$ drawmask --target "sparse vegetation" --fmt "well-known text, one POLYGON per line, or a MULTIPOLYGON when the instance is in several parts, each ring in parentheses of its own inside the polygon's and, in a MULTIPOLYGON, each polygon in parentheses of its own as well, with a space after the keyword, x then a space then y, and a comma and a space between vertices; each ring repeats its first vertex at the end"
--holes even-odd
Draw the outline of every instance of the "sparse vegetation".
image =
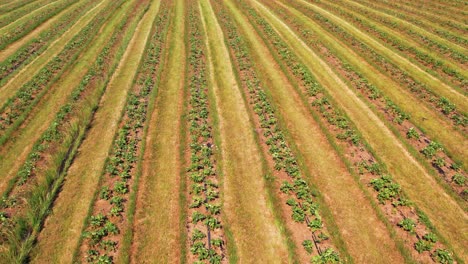
POLYGON ((466 210, 468 198, 466 163, 468 120, 466 96, 468 90, 466 20, 463 1, 307 0, 79 0, 16 0, 0 2, 0 263, 137 263, 146 261, 215 264, 246 262, 283 263, 463 263, 467 258, 466 210))

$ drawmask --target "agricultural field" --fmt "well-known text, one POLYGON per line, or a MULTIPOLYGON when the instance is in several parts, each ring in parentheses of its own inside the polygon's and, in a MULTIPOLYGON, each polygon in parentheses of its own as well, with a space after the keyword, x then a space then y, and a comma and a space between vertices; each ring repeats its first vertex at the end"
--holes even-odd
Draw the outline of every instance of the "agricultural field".
POLYGON ((19 263, 312 263, 445 263, 466 263, 468 257, 468 2, 461 0, 51 0, 0 0, 0 264, 19 263))

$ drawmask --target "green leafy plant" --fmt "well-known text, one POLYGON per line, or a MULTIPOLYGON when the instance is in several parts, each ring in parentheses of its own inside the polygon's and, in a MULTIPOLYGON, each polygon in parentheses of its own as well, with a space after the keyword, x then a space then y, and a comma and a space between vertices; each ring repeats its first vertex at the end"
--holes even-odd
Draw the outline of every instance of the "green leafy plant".
POLYGON ((312 241, 310 240, 304 240, 302 244, 305 250, 310 254, 312 254, 313 250, 313 246, 314 246, 312 241))
POLYGON ((456 184, 460 186, 464 186, 466 182, 466 177, 463 175, 459 173, 457 173, 452 177, 452 181, 456 183, 456 184))
POLYGON ((433 243, 427 242, 429 241, 421 240, 421 239, 417 241, 414 246, 416 250, 418 253, 422 253, 424 251, 430 251, 433 247, 433 243))
POLYGON ((437 236, 433 233, 428 233, 424 235, 423 238, 425 240, 429 242, 434 243, 438 241, 437 236))
POLYGON ((404 218, 403 220, 398 223, 398 227, 399 226, 405 230, 405 231, 414 232, 414 227, 415 229, 416 225, 415 221, 410 218, 404 218))
POLYGON ((197 229, 195 229, 192 235, 192 242, 194 241, 201 240, 207 236, 201 231, 197 229))
POLYGON ((435 159, 434 162, 435 165, 440 168, 444 167, 446 164, 444 159, 440 157, 439 157, 435 159))
POLYGON ((408 130, 406 135, 408 139, 419 139, 420 137, 419 133, 417 132, 415 128, 412 127, 408 130))
POLYGON ((126 194, 129 191, 126 182, 118 181, 114 183, 114 186, 113 190, 118 193, 122 194, 126 194))
POLYGON ((311 263, 316 264, 323 264, 338 263, 342 262, 340 260, 339 254, 337 252, 330 248, 328 248, 324 251, 322 251, 322 254, 312 257, 311 262, 311 263))
POLYGON ((452 253, 447 250, 441 249, 436 249, 432 256, 438 263, 445 264, 451 264, 454 262, 453 258, 452 253))

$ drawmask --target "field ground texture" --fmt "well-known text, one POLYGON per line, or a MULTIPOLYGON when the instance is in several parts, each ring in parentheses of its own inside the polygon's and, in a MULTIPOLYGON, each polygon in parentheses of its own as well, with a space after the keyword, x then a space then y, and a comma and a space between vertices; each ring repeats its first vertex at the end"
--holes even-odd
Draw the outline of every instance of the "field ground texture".
POLYGON ((0 1, 0 228, 0 263, 397 263, 465 263, 468 259, 468 97, 468 35, 466 2, 458 0, 403 1, 335 0, 6 0, 0 1))

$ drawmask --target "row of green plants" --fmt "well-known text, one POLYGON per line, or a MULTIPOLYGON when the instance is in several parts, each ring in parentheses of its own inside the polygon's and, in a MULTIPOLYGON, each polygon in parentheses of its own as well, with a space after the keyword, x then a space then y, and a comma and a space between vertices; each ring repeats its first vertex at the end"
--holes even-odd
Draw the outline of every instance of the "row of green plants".
POLYGON ((303 176, 299 168, 298 162, 287 141, 276 116, 276 111, 262 87, 254 66, 249 56, 249 52, 245 41, 240 35, 237 27, 225 11, 221 11, 219 14, 221 22, 226 30, 227 34, 228 44, 231 50, 239 72, 241 84, 245 87, 248 92, 247 99, 255 115, 259 122, 262 141, 267 145, 268 151, 274 162, 274 170, 285 173, 288 177, 284 177, 283 182, 277 185, 281 194, 282 201, 289 206, 291 219, 295 222, 303 224, 310 231, 310 239, 305 240, 301 243, 304 249, 311 256, 311 263, 341 263, 340 255, 331 247, 331 242, 326 232, 325 224, 320 213, 320 207, 315 194, 303 176))
POLYGON ((2 3, 0 7, 0 15, 5 14, 16 9, 20 8, 25 5, 29 3, 30 3, 31 0, 19 0, 17 1, 16 1, 8 3, 2 3))
POLYGON ((335 67, 344 71, 346 73, 343 75, 349 82, 349 83, 365 96, 370 99, 369 102, 376 105, 378 110, 384 115, 388 113, 390 121, 394 121, 392 125, 398 128, 402 131, 407 131, 401 138, 406 138, 409 143, 418 151, 419 151, 428 163, 437 168, 437 172, 462 198, 466 199, 467 190, 465 188, 466 178, 462 163, 453 161, 446 152, 442 144, 432 140, 418 129, 411 122, 409 114, 402 113, 398 106, 385 97, 380 97, 380 102, 376 101, 371 90, 362 90, 363 84, 365 88, 371 84, 358 71, 338 57, 328 52, 326 56, 334 57, 333 62, 335 67), (403 120, 407 120, 405 125, 403 120), (408 125, 411 128, 407 129, 408 125))
POLYGON ((442 76, 445 80, 449 80, 453 85, 465 87, 468 82, 457 67, 447 65, 443 59, 446 53, 450 53, 452 57, 456 57, 461 64, 468 62, 468 56, 465 55, 437 42, 429 37, 416 32, 404 26, 395 26, 392 20, 377 15, 373 12, 354 7, 352 10, 346 9, 344 2, 339 2, 339 6, 327 4, 324 4, 323 7, 346 19, 346 20, 362 30, 370 34, 383 41, 390 46, 393 47, 392 51, 404 53, 406 58, 415 63, 423 67, 428 73, 442 76), (427 45, 425 50, 412 45, 408 45, 400 36, 397 36, 381 27, 376 23, 370 21, 370 19, 396 29, 400 33, 404 33, 409 38, 417 41, 422 45, 427 45), (440 55, 436 56, 429 54, 427 50, 434 50, 434 43, 438 43, 441 48, 438 49, 440 55), (358 16, 362 14, 365 18, 358 16), (356 16, 357 12, 362 13, 356 16))
POLYGON ((386 96, 374 85, 367 80, 362 73, 357 70, 324 43, 316 39, 310 31, 306 30, 301 30, 305 25, 296 19, 290 19, 293 17, 288 13, 286 13, 281 10, 276 11, 283 19, 292 25, 293 30, 305 40, 314 50, 328 61, 328 63, 332 64, 334 69, 338 70, 341 76, 345 78, 350 86, 354 88, 365 97, 369 99, 368 102, 376 106, 376 109, 390 121, 392 122, 391 126, 397 127, 402 131, 406 131, 406 135, 402 135, 402 139, 406 137, 409 143, 420 152, 428 163, 437 168, 436 172, 454 189, 457 194, 464 198, 466 197, 465 182, 465 177, 462 168, 464 164, 455 162, 450 158, 441 144, 433 142, 428 136, 424 134, 411 123, 410 114, 406 113, 386 96), (440 147, 432 151, 432 155, 428 155, 424 153, 431 149, 430 144, 436 144, 440 147), (407 129, 408 125, 411 128, 407 129))
MULTIPOLYGON (((386 25, 391 28, 397 29, 401 32, 403 32, 407 35, 412 37, 423 45, 427 46, 431 49, 436 49, 440 53, 446 56, 448 55, 454 60, 459 62, 463 64, 467 62, 468 58, 466 55, 443 44, 438 42, 429 35, 423 34, 414 30, 409 27, 398 22, 390 18, 379 15, 375 12, 371 12, 367 11, 363 8, 357 7, 353 7, 353 9, 363 14, 367 17, 386 25)), ((468 42, 462 37, 459 36, 454 39, 453 38, 448 41, 453 40, 464 43, 459 44, 464 45, 468 42)), ((341 6, 344 6, 342 2, 341 6)))
POLYGON ((0 21, 0 28, 1 28, 13 22, 27 14, 34 11, 39 8, 43 7, 44 5, 48 4, 47 1, 41 0, 43 1, 37 1, 33 2, 26 6, 19 6, 10 12, 4 14, 0 13, 1 20, 0 21))
POLYGON ((455 14, 463 14, 465 13, 462 8, 467 4, 460 0, 450 1, 438 0, 427 2, 423 0, 419 0, 410 2, 400 1, 402 0, 398 0, 394 3, 402 3, 407 6, 411 8, 417 9, 426 8, 430 13, 450 15, 455 14))
MULTIPOLYGON (((295 77, 302 88, 302 93, 305 94, 311 103, 312 108, 320 117, 323 122, 328 124, 328 131, 338 139, 347 156, 352 157, 357 157, 360 161, 356 163, 354 168, 358 172, 362 174, 366 172, 369 179, 367 183, 368 188, 374 190, 374 196, 381 206, 382 209, 386 204, 390 204, 400 212, 398 221, 392 220, 393 226, 398 226, 401 222, 417 212, 417 208, 406 198, 399 184, 396 184, 383 165, 375 162, 368 162, 364 157, 371 157, 371 160, 376 160, 372 151, 366 141, 360 137, 354 125, 342 110, 337 107, 333 100, 305 65, 301 63, 299 58, 293 53, 267 21, 257 14, 255 10, 249 6, 245 6, 250 19, 258 25, 264 35, 266 40, 270 46, 288 68, 289 73, 295 77), (403 213, 403 208, 412 213, 403 213), (358 155, 364 153, 366 155, 358 155)), ((442 251, 451 256, 451 253, 444 249, 441 243, 436 246, 435 241, 431 248, 425 251, 433 250, 431 251, 434 261, 439 261, 438 253, 442 251)), ((418 224, 419 230, 424 229, 427 234, 433 233, 433 226, 425 223, 428 221, 426 216, 425 221, 413 221, 416 227, 418 224)), ((420 236, 414 232, 415 237, 420 236)))
MULTIPOLYGON (((405 13, 400 11, 400 9, 396 10, 375 5, 375 2, 370 3, 368 2, 360 1, 360 4, 363 4, 364 6, 371 7, 372 9, 398 18, 404 20, 417 26, 440 37, 456 43, 462 45, 468 44, 468 40, 461 35, 457 34, 438 26, 434 26, 434 24, 429 24, 418 15, 409 15, 405 13)), ((381 16, 381 22, 384 22, 393 28, 401 27, 400 23, 395 21, 396 22, 387 23, 391 21, 389 21, 381 16)))
POLYGON ((98 106, 100 99, 104 93, 107 83, 115 69, 129 41, 135 26, 131 29, 126 31, 127 24, 125 18, 117 27, 109 41, 101 51, 94 64, 73 91, 69 98, 68 103, 63 106, 56 115, 51 124, 35 144, 27 159, 16 176, 9 184, 7 191, 3 194, 1 206, 2 210, 1 235, 2 244, 7 246, 7 252, 2 252, 3 256, 15 263, 25 261, 34 244, 38 234, 65 177, 66 172, 72 161, 98 106))
POLYGON ((82 51, 86 49, 90 44, 99 31, 101 27, 108 19, 116 8, 122 4, 121 1, 109 5, 104 9, 64 47, 62 51, 50 61, 29 81, 19 88, 14 96, 8 99, 6 103, 0 108, 0 132, 2 132, 2 136, 0 136, 0 146, 8 140, 11 133, 15 131, 24 121, 33 108, 46 93, 49 89, 58 79, 76 60, 82 51))
POLYGON ((98 55, 95 62, 80 82, 78 86, 73 90, 67 103, 62 106, 48 127, 34 144, 32 149, 23 165, 21 166, 16 175, 10 182, 6 190, 3 194, 3 203, 11 205, 15 203, 18 199, 14 197, 8 198, 15 186, 21 186, 27 183, 30 178, 36 175, 39 163, 44 159, 46 155, 51 155, 50 151, 54 151, 56 146, 65 146, 62 142, 66 137, 70 119, 78 114, 77 110, 79 105, 85 103, 84 92, 96 87, 96 80, 107 79, 110 72, 111 68, 106 68, 108 65, 107 61, 114 56, 121 41, 121 32, 127 20, 123 20, 117 28, 113 35, 98 55))
POLYGON ((17 40, 26 35, 37 27, 69 6, 77 2, 77 0, 60 0, 55 3, 51 4, 51 6, 44 9, 40 11, 36 14, 10 30, 6 32, 0 36, 0 50, 4 49, 7 46, 17 40))
POLYGON ((0 87, 4 85, 10 79, 30 62, 45 51, 54 40, 58 38, 88 11, 98 3, 97 1, 88 0, 77 4, 77 6, 62 16, 48 28, 43 31, 36 37, 29 41, 4 60, 0 62, 0 87))
MULTIPOLYGON (((139 67, 135 84, 128 96, 121 120, 113 142, 111 151, 106 161, 105 169, 100 179, 98 196, 94 200, 90 217, 86 221, 82 234, 84 250, 81 254, 82 260, 89 263, 114 263, 121 245, 117 242, 124 235, 125 223, 128 216, 128 207, 130 199, 130 193, 136 183, 138 159, 142 145, 142 137, 147 119, 150 100, 157 90, 156 80, 161 64, 166 34, 169 23, 169 10, 163 2, 158 15, 153 24, 152 31, 142 60, 139 67)), ((141 18, 151 1, 146 1, 143 5, 139 5, 137 17, 141 18), (144 11, 142 6, 146 6, 144 11)), ((135 23, 140 20, 136 18, 135 23)))
MULTIPOLYGON (((453 21, 453 14, 447 15, 439 15, 431 13, 426 11, 426 9, 422 10, 411 8, 406 7, 400 3, 394 2, 380 2, 380 5, 376 5, 376 2, 371 2, 364 0, 358 0, 358 2, 371 7, 375 9, 381 10, 385 10, 385 12, 396 16, 411 22, 418 25, 421 25, 423 21, 427 20, 435 22, 443 28, 451 32, 456 31, 460 33, 465 32, 465 27, 460 23, 453 21)), ((430 26, 425 27, 429 28, 430 26)))
POLYGON ((435 108, 450 119, 454 126, 463 128, 468 125, 468 118, 467 114, 458 110, 456 106, 446 98, 440 96, 432 91, 427 85, 413 79, 413 78, 370 47, 364 43, 358 40, 351 34, 325 17, 302 5, 293 5, 298 9, 330 32, 353 48, 353 50, 367 60, 379 70, 400 83, 402 87, 408 88, 411 92, 415 94, 431 107, 435 108))
POLYGON ((189 55, 188 59, 189 65, 189 111, 187 120, 189 127, 190 164, 187 170, 190 185, 189 193, 190 201, 189 210, 191 216, 188 222, 188 231, 191 235, 189 244, 190 252, 197 261, 194 263, 221 263, 226 257, 226 242, 220 214, 222 209, 220 200, 216 162, 212 123, 210 119, 207 78, 206 53, 199 11, 197 5, 191 3, 189 15, 189 55))

